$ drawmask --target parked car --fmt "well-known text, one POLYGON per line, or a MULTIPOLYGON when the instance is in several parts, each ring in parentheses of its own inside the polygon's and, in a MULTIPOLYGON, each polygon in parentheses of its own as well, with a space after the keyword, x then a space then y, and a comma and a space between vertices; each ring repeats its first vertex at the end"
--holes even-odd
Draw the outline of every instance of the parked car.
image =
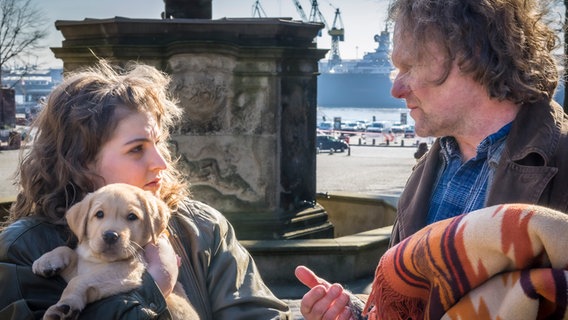
POLYGON ((318 135, 316 138, 316 149, 318 153, 325 150, 328 150, 332 152, 343 152, 349 148, 349 145, 344 141, 338 139, 332 136, 326 135, 318 135))
POLYGON ((333 123, 331 122, 321 122, 319 126, 317 127, 321 130, 333 130, 333 123))
POLYGON ((342 131, 354 131, 352 132, 358 131, 358 126, 356 122, 344 122, 346 123, 342 123, 341 128, 342 131))
POLYGON ((358 127, 358 131, 365 131, 367 127, 369 124, 368 122, 361 120, 357 120, 359 121, 356 121, 358 127))
POLYGON ((371 124, 367 126, 366 131, 369 132, 381 133, 382 132, 386 129, 386 124, 383 122, 372 122, 371 124))
POLYGON ((394 125, 390 128, 392 132, 392 133, 397 134, 403 134, 405 132, 406 126, 404 125, 394 125))
POLYGON ((414 126, 409 126, 405 129, 404 136, 406 138, 415 138, 415 130, 414 126))

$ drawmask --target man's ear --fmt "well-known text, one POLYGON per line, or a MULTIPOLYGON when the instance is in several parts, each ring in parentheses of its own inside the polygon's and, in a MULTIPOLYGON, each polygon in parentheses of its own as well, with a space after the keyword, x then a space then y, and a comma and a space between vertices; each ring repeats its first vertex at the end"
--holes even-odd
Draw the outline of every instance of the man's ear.
POLYGON ((65 215, 66 220, 68 225, 71 230, 77 237, 80 244, 86 235, 86 229, 89 213, 89 209, 92 196, 89 194, 81 201, 75 204, 69 208, 65 215))

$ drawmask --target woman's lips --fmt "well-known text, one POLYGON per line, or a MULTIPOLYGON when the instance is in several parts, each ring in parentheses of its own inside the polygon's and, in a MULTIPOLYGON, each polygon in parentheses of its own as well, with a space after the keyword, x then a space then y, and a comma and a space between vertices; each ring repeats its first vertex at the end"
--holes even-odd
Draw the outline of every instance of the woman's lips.
POLYGON ((150 189, 155 191, 156 190, 160 187, 160 179, 156 179, 148 183, 144 186, 144 189, 150 189))

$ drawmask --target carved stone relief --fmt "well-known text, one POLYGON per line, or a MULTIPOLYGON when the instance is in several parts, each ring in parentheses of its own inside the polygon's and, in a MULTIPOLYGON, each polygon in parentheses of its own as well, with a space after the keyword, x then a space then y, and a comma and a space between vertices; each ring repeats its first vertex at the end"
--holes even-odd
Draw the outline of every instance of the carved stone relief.
POLYGON ((232 97, 230 89, 233 77, 232 73, 235 63, 233 59, 218 55, 194 55, 176 55, 169 60, 172 77, 172 89, 179 100, 180 105, 184 108, 185 115, 180 127, 181 132, 197 134, 220 132, 228 129, 227 122, 228 106, 232 97))
POLYGON ((218 55, 194 55, 189 56, 179 55, 172 57, 169 62, 173 80, 172 89, 185 113, 179 135, 175 137, 182 162, 187 172, 193 189, 200 200, 215 204, 218 209, 231 212, 254 208, 274 208, 276 204, 272 182, 276 177, 275 161, 276 149, 274 127, 274 108, 269 108, 269 100, 270 82, 266 76, 254 76, 254 70, 249 69, 247 74, 234 73, 234 69, 238 67, 236 61, 230 57, 218 55))

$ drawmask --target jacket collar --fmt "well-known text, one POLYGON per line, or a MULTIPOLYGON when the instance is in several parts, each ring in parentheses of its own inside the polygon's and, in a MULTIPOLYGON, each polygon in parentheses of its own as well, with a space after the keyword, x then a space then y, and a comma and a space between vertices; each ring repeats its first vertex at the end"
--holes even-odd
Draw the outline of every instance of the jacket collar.
POLYGON ((557 149, 561 132, 561 127, 564 114, 562 107, 557 102, 543 100, 532 104, 526 104, 522 106, 513 123, 507 144, 507 150, 515 150, 510 156, 512 161, 517 161, 523 159, 533 152, 541 156, 544 161, 544 165, 549 165, 555 150, 557 149))

